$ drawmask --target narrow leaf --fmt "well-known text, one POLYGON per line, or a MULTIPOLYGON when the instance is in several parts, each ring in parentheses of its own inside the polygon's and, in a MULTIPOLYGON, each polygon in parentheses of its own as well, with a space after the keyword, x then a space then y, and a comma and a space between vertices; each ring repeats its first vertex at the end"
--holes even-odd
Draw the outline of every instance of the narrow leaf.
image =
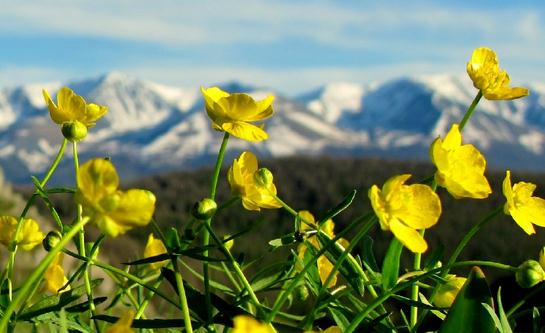
POLYGON ((388 290, 394 286, 399 276, 399 271, 401 254, 403 249, 403 245, 395 238, 393 238, 389 246, 383 262, 382 271, 382 284, 383 290, 388 290))

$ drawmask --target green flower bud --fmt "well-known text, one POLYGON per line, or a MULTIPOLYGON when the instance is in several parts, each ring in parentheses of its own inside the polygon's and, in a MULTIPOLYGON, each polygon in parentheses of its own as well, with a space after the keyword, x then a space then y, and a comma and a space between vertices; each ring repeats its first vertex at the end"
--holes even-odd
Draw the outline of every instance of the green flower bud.
POLYGON ((534 286, 544 280, 545 280, 545 272, 539 262, 532 260, 527 260, 518 267, 515 275, 517 283, 523 288, 529 288, 534 286))
POLYGON ((50 231, 42 241, 42 244, 45 250, 49 252, 52 249, 59 243, 62 238, 62 235, 57 231, 50 231))
POLYGON ((67 122, 62 124, 61 130, 64 137, 70 141, 75 142, 75 141, 79 141, 83 139, 87 136, 88 131, 86 125, 78 121, 70 121, 72 122, 67 122))
POLYGON ((259 168, 254 174, 254 180, 258 186, 263 186, 265 187, 271 185, 273 182, 273 175, 271 171, 266 168, 259 168))
POLYGON ((217 209, 217 205, 215 201, 211 199, 207 198, 205 198, 194 204, 192 211, 192 215, 197 219, 201 220, 205 220, 211 218, 215 213, 217 209))
POLYGON ((298 286, 297 286, 295 291, 297 299, 301 301, 305 301, 308 297, 309 295, 309 291, 307 286, 303 284, 298 286))
POLYGON ((230 251, 232 248, 234 244, 234 239, 232 238, 230 239, 231 235, 229 234, 225 234, 223 238, 224 242, 224 246, 230 251), (225 241, 227 239, 228 239, 230 240, 225 241))

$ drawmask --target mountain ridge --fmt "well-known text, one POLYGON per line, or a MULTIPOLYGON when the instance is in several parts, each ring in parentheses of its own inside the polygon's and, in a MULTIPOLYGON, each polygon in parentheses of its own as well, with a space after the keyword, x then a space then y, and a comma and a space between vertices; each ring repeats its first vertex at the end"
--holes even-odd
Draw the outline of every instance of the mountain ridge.
MULTIPOLYGON (((436 75, 417 77, 402 77, 388 81, 365 84, 335 82, 293 97, 278 94, 267 88, 255 87, 234 80, 218 85, 229 92, 246 92, 259 99, 272 92, 276 97, 274 106, 276 114, 264 122, 270 140, 256 144, 232 138, 227 158, 234 158, 242 149, 250 149, 262 157, 275 157, 295 155, 369 155, 427 160, 429 143, 439 135, 444 135, 452 123, 459 121, 476 93, 469 79, 465 76, 436 75)), ((91 102, 106 105, 111 110, 90 132, 85 141, 78 145, 81 161, 94 157, 111 157, 125 179, 132 179, 145 175, 181 169, 189 169, 213 164, 221 139, 221 134, 212 129, 206 115, 199 87, 189 88, 173 87, 138 79, 119 72, 113 72, 101 76, 66 84, 91 102)), ((530 170, 545 170, 545 157, 542 153, 545 148, 545 85, 530 85, 531 94, 527 99, 494 102, 483 99, 469 124, 464 131, 464 141, 476 144, 485 155, 491 167, 530 170)), ((41 94, 42 86, 34 85, 3 88, 0 93, 0 165, 4 168, 8 180, 17 183, 30 183, 30 174, 41 175, 50 164, 62 139, 58 126, 51 121, 41 94)), ((53 181, 62 183, 63 178, 70 179, 71 163, 67 158, 60 166, 62 173, 53 181)), ((52 83, 44 86, 53 97, 62 84, 52 83)))

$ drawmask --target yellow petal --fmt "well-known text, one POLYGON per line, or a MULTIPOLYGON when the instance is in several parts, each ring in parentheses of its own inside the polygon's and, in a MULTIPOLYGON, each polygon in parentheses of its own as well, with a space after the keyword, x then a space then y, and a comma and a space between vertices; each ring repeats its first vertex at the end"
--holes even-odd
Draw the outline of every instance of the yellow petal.
POLYGON ((532 224, 532 222, 529 215, 522 211, 516 208, 511 208, 510 210, 509 208, 509 213, 512 217, 515 222, 529 235, 531 235, 535 233, 535 229, 532 224))
POLYGON ((502 184, 502 187, 503 193, 506 199, 506 202, 504 206, 504 210, 505 214, 510 214, 509 211, 510 209, 515 207, 513 190, 512 189, 511 181, 510 176, 511 176, 510 171, 511 170, 507 170, 506 175, 502 184))
POLYGON ((387 200, 392 194, 397 192, 400 188, 411 176, 410 174, 403 174, 401 175, 393 176, 386 181, 382 188, 382 196, 387 200))
POLYGON ((30 218, 25 218, 22 223, 22 225, 18 239, 18 244, 23 250, 28 251, 32 250, 36 246, 41 244, 45 236, 41 230, 40 231, 39 225, 36 221, 30 218))
MULTIPOLYGON (((62 266, 63 258, 63 252, 57 254, 51 263, 48 268, 44 273, 44 283, 45 281, 44 290, 57 294, 61 288, 67 284, 68 280, 65 275, 64 270, 62 266)), ((66 291, 70 290, 69 285, 61 291, 66 291)))
MULTIPOLYGON (((332 271, 334 266, 329 260, 326 256, 322 255, 317 260, 317 264, 319 275, 322 285, 324 285, 329 275, 332 271)), ((330 283, 327 287, 330 288, 334 287, 337 281, 337 271, 335 275, 332 279, 330 283)))
POLYGON ((132 310, 128 310, 118 319, 119 320, 107 329, 106 333, 131 333, 135 331, 131 329, 131 326, 135 316, 135 312, 132 310))
POLYGON ((429 186, 420 184, 414 184, 409 186, 404 186, 401 192, 404 201, 402 207, 393 212, 398 219, 402 220, 405 224, 414 229, 426 229, 436 224, 441 213, 441 203, 438 196, 429 186))
POLYGON ((107 160, 98 158, 89 161, 80 166, 77 177, 78 191, 83 195, 84 199, 96 204, 103 197, 115 192, 119 184, 119 179, 115 168, 111 162, 107 160))
POLYGON ((446 283, 440 285, 437 290, 437 294, 433 302, 437 307, 447 308, 451 306, 455 299, 458 293, 465 283, 467 278, 462 277, 458 277, 454 275, 449 275, 446 283))
POLYGON ((268 95, 265 99, 256 102, 257 106, 256 107, 256 112, 254 115, 250 116, 245 120, 247 121, 258 121, 263 120, 271 116, 274 112, 272 106, 273 100, 274 102, 275 97, 271 95, 268 95))
MULTIPOLYGON (((153 234, 149 234, 148 239, 146 246, 144 250, 144 258, 147 258, 156 256, 167 253, 167 250, 163 243, 160 239, 156 239, 153 234)), ((160 268, 168 263, 168 259, 164 261, 162 261, 151 263, 150 266, 153 270, 159 269, 160 268)))
POLYGON ((108 108, 105 106, 95 104, 91 103, 91 104, 86 105, 85 114, 82 118, 81 121, 82 122, 88 127, 90 127, 94 126, 97 120, 102 117, 108 112, 108 108))
POLYGON ((233 318, 233 322, 234 326, 230 333, 273 333, 269 326, 265 324, 260 322, 254 318, 250 316, 244 315, 238 315, 233 318))
POLYGON ((150 222, 154 212, 156 199, 153 193, 147 190, 135 189, 131 189, 121 193, 119 203, 115 209, 107 214, 118 224, 133 227, 139 227, 147 225, 150 222))
POLYGON ((518 208, 518 212, 526 216, 527 220, 536 225, 543 227, 545 227, 545 200, 537 197, 532 197, 522 206, 518 208))
POLYGON ((268 134, 261 128, 257 126, 241 121, 235 122, 226 122, 221 125, 221 128, 226 132, 236 137, 249 141, 253 142, 257 142, 262 141, 268 139, 268 134))
POLYGON ((71 89, 67 87, 62 87, 57 94, 58 109, 62 112, 71 120, 80 120, 85 113, 86 105, 85 100, 80 96, 74 93, 71 89))
POLYGON ((205 103, 205 108, 209 117, 210 117, 215 124, 221 126, 222 121, 228 120, 228 116, 226 110, 224 110, 222 105, 218 103, 221 98, 226 98, 230 95, 217 87, 213 87, 206 89, 201 86, 201 91, 203 95, 205 103))
POLYGON ((394 218, 390 223, 390 228, 395 237, 406 247, 411 251, 415 253, 424 253, 427 249, 427 244, 423 237, 421 236, 419 232, 405 225, 400 221, 394 218))
POLYGON ((375 213, 379 220, 380 225, 382 230, 390 230, 388 215, 386 213, 386 204, 382 197, 382 193, 378 186, 373 185, 368 192, 368 196, 370 200, 373 209, 375 213))

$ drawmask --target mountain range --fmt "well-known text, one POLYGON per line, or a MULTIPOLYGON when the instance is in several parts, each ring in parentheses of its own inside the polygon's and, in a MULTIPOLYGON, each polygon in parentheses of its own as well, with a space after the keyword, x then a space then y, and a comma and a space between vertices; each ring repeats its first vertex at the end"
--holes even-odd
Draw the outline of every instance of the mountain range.
MULTIPOLYGON (((226 164, 244 149, 251 149, 260 159, 298 154, 319 155, 379 156, 400 159, 427 160, 429 144, 439 135, 443 136, 454 122, 459 122, 477 92, 467 76, 433 75, 420 77, 405 77, 369 84, 331 83, 298 96, 285 96, 270 89, 231 82, 218 85, 228 92, 247 92, 258 100, 271 93, 277 96, 274 103, 275 115, 264 122, 270 138, 266 142, 250 143, 231 137, 226 164)), ((87 138, 77 146, 81 162, 93 157, 111 157, 123 180, 174 170, 187 169, 213 165, 223 135, 213 130, 204 110, 200 87, 188 88, 172 87, 138 79, 118 72, 112 72, 97 78, 65 83, 88 101, 108 106, 109 113, 91 129, 87 138)), ((545 171, 545 84, 531 84, 529 97, 512 101, 481 101, 473 117, 464 130, 464 141, 475 144, 485 155, 490 167, 538 171, 545 171)), ((50 120, 42 94, 45 87, 53 97, 62 85, 58 82, 44 85, 29 85, 3 88, 0 93, 0 164, 8 181, 19 184, 30 184, 30 174, 40 177, 53 160, 62 141, 59 127, 50 120)), ((54 182, 72 184, 73 168, 69 157, 63 161, 54 182)))

